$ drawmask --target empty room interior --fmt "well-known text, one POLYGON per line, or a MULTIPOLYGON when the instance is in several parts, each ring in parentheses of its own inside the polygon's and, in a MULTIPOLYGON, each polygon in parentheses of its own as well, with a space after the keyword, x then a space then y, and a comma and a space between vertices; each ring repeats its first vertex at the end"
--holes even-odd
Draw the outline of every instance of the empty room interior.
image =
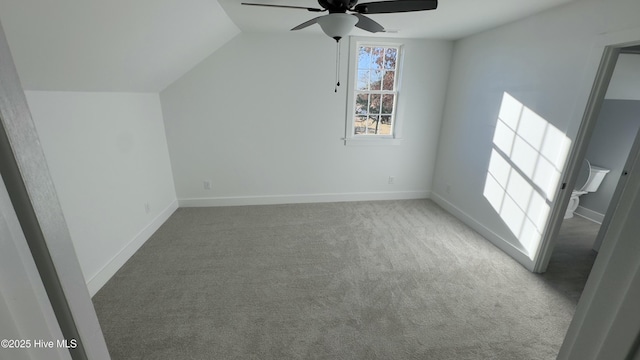
MULTIPOLYGON (((42 226, 56 278, 47 280, 36 254, 14 264, 22 245, 0 257, 0 320, 4 338, 27 339, 43 332, 51 340, 74 337, 83 345, 44 349, 0 348, 13 359, 640 359, 640 339, 631 304, 638 296, 640 249, 631 240, 637 206, 640 110, 640 2, 633 0, 574 0, 510 1, 430 0, 364 1, 263 0, 247 6, 238 0, 158 1, 1 0, 0 5, 4 58, 13 60, 20 87, 17 96, 31 115, 19 121, 38 138, 26 146, 40 149, 46 165, 38 167, 52 182, 65 236, 52 235, 42 226), (11 273, 23 267, 35 300, 26 300, 11 273), (337 35, 330 31, 337 14, 349 27, 337 35), (50 281, 60 285, 64 307, 54 300, 50 281), (41 312, 43 326, 20 315, 41 312), (617 277, 627 279, 608 289, 617 277)), ((0 200, 14 208, 32 254, 34 250, 8 182, 0 200)), ((20 166, 20 141, 12 139, 11 111, 1 110, 3 125, 20 166)), ((46 223, 46 211, 32 194, 33 209, 41 223, 46 223)))

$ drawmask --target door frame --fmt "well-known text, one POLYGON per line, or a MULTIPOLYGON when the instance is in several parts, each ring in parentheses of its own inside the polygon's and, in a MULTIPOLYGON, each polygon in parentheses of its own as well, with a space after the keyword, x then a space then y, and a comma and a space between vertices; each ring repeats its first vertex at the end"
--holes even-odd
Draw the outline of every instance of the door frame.
POLYGON ((15 347, 6 349, 0 348, 0 352, 13 359, 23 359, 42 360, 46 359, 71 360, 71 356, 68 350, 63 348, 39 349, 34 347, 33 339, 45 339, 49 340, 65 338, 61 330, 50 301, 48 297, 35 261, 29 248, 3 178, 0 173, 0 249, 0 315, 0 324, 2 324, 2 339, 24 340, 21 348, 15 347))
POLYGON ((2 26, 0 24, 0 174, 12 206, 27 244, 64 339, 43 339, 75 341, 75 345, 69 347, 68 352, 72 359, 87 359, 106 360, 110 358, 106 345, 73 245, 37 133, 2 26))
MULTIPOLYGON (((557 200, 551 210, 543 237, 533 264, 533 272, 538 273, 545 272, 549 264, 571 195, 571 191, 574 187, 600 113, 601 108, 621 49, 625 47, 640 45, 640 28, 599 36, 592 48, 591 54, 588 65, 589 74, 595 74, 594 78, 587 77, 584 81, 582 98, 587 99, 582 111, 581 122, 570 152, 567 158, 566 166, 555 196, 557 200)), ((602 224, 609 224, 611 214, 619 198, 615 196, 623 190, 618 188, 612 199, 602 224)), ((606 237, 607 226, 602 226, 597 237, 602 238, 606 237)), ((622 178, 617 187, 624 186, 626 180, 622 178)), ((575 111, 580 111, 578 106, 575 111)))

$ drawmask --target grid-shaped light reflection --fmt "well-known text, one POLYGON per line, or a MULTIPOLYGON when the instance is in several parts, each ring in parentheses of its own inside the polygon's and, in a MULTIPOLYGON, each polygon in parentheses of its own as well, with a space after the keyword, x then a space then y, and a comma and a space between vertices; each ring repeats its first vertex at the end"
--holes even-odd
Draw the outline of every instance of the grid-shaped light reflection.
POLYGON ((563 133, 505 91, 497 121, 493 139, 493 145, 483 194, 518 240, 531 259, 535 257, 550 210, 551 205, 569 149, 570 141, 563 133))

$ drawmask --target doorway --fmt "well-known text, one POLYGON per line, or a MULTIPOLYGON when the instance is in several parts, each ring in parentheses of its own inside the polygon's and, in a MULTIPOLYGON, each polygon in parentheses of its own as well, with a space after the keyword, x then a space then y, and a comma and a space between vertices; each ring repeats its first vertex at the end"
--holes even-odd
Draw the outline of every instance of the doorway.
POLYGON ((534 270, 539 273, 560 271, 567 276, 578 276, 581 284, 574 295, 579 296, 607 231, 611 215, 619 200, 619 196, 625 185, 629 159, 633 159, 640 150, 640 107, 640 44, 606 45, 581 126, 575 139, 575 145, 568 161, 563 184, 565 190, 551 218, 547 239, 542 245, 540 258, 534 270), (605 173, 600 185, 576 198, 577 193, 571 190, 579 190, 599 173, 605 173), (568 262, 572 268, 566 268, 568 262))
POLYGON ((619 56, 592 134, 586 152, 576 183, 575 189, 584 188, 587 181, 601 177, 601 183, 591 181, 590 192, 574 198, 576 200, 568 209, 560 231, 568 227, 572 217, 579 217, 598 225, 595 232, 585 232, 586 240, 594 242, 593 247, 596 252, 601 245, 596 239, 600 226, 604 219, 620 178, 624 174, 626 161, 633 149, 640 126, 640 68, 640 46, 621 48, 619 56))
POLYGON ((577 303, 589 275, 602 241, 606 228, 602 225, 611 203, 615 204, 614 193, 625 172, 625 166, 627 159, 638 151, 637 145, 640 128, 640 64, 640 46, 629 48, 622 48, 595 124, 585 155, 581 161, 575 186, 567 209, 563 217, 553 253, 544 276, 563 284, 562 288, 569 292, 568 296, 577 303))

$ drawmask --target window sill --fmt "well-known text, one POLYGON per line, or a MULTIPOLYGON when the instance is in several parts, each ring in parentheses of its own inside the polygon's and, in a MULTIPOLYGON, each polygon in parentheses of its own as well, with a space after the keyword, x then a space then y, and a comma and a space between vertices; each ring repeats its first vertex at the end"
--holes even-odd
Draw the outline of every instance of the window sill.
POLYGON ((401 145, 404 139, 400 138, 378 137, 369 138, 361 137, 352 137, 350 138, 343 138, 344 144, 346 146, 394 146, 401 145))

